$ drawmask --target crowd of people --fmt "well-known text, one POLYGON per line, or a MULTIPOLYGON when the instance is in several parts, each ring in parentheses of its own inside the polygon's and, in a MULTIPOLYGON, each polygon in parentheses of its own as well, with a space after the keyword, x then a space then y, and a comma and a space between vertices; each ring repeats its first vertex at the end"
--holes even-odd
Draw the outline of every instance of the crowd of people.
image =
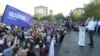
POLYGON ((27 29, 20 27, 15 28, 15 27, 11 29, 11 30, 5 27, 0 28, 0 54, 3 56, 47 56, 49 52, 49 50, 50 44, 53 38, 55 39, 55 44, 61 44, 63 40, 65 35, 66 29, 64 26, 65 25, 51 24, 37 24, 33 25, 30 29, 27 29))

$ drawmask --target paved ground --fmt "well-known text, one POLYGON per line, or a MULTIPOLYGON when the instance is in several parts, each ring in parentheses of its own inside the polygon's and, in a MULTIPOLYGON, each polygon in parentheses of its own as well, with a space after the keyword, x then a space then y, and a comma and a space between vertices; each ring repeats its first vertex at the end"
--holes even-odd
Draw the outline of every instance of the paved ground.
MULTIPOLYGON (((94 39, 94 45, 95 43, 94 48, 90 48, 88 45, 84 47, 80 47, 78 44, 78 32, 71 31, 73 32, 71 32, 65 35, 67 36, 65 37, 62 44, 58 53, 59 54, 55 56, 100 56, 100 34, 98 35, 99 34, 95 34, 94 39)), ((88 34, 86 34, 86 44, 89 43, 88 34)))

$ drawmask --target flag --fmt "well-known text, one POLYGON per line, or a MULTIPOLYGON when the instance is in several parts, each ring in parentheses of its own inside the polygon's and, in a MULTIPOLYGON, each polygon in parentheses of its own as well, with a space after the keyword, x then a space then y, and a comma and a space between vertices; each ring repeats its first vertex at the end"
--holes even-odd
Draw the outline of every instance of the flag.
POLYGON ((27 28, 30 28, 32 24, 32 16, 28 14, 17 9, 9 5, 7 5, 4 13, 2 18, 2 22, 8 25, 12 25, 19 26, 27 28))

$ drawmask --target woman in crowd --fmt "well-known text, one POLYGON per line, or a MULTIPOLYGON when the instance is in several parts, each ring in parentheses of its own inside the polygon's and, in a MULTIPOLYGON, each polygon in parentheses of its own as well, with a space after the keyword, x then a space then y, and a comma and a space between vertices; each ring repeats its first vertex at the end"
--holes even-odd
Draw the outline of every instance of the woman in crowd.
POLYGON ((34 46, 31 45, 28 52, 27 51, 27 56, 36 56, 34 46))
MULTIPOLYGON (((60 31, 60 27, 59 30, 57 26, 45 26, 47 27, 43 26, 42 26, 40 30, 40 25, 38 28, 37 26, 39 25, 37 25, 31 29, 29 33, 29 30, 28 32, 23 30, 21 32, 15 31, 17 32, 13 32, 12 36, 11 36, 8 38, 8 36, 6 36, 6 38, 4 40, 4 47, 3 45, 4 49, 3 54, 5 56, 46 56, 48 54, 51 41, 54 36, 56 38, 56 42, 58 42, 59 41, 58 37, 60 37, 60 43, 63 41, 64 35, 64 30, 63 26, 60 31), (24 42, 22 45, 19 44, 22 42, 24 42), (9 38, 13 37, 11 38, 14 38, 12 40, 10 39, 9 38), (24 38, 25 38, 25 42, 24 40, 24 38), (21 42, 18 41, 19 39, 20 41, 21 42), (26 37, 28 38, 26 38, 24 37, 26 37), (36 30, 37 29, 39 30, 36 30), (16 45, 17 44, 19 45, 16 45)), ((6 33, 10 35, 12 34, 9 34, 9 32, 6 33)))
POLYGON ((6 56, 13 56, 13 50, 15 47, 17 43, 17 38, 15 38, 15 40, 12 46, 10 47, 5 48, 3 52, 3 55, 6 56))

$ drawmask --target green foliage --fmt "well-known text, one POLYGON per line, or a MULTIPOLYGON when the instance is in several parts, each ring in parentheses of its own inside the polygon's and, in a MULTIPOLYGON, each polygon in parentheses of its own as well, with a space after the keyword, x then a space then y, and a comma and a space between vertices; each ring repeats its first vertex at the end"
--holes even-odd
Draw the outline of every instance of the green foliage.
POLYGON ((55 15, 51 14, 47 16, 43 16, 42 14, 38 13, 34 15, 34 19, 37 20, 52 20, 50 21, 62 20, 60 19, 65 20, 67 18, 63 16, 64 15, 60 13, 54 16, 55 15))
POLYGON ((42 20, 48 20, 55 21, 55 19, 53 15, 50 15, 42 17, 42 20))
POLYGON ((48 15, 50 16, 49 20, 53 21, 57 20, 55 19, 53 14, 48 15))
POLYGON ((49 20, 50 19, 50 15, 42 17, 42 20, 49 20))
POLYGON ((77 12, 78 11, 73 11, 73 15, 75 19, 77 19, 81 18, 81 13, 77 12))
POLYGON ((75 19, 73 20, 83 20, 83 13, 84 13, 82 8, 80 9, 76 9, 72 11, 73 15, 71 16, 75 19), (81 11, 80 12, 80 10, 81 10, 81 11))
POLYGON ((91 16, 96 17, 100 17, 100 0, 92 0, 92 2, 86 5, 84 9, 85 11, 84 16, 87 17, 91 16))
POLYGON ((64 14, 60 13, 54 16, 56 17, 53 17, 57 20, 64 19, 67 19, 62 15, 64 14))
POLYGON ((43 15, 39 13, 36 13, 34 16, 35 19, 38 20, 42 20, 43 15))

